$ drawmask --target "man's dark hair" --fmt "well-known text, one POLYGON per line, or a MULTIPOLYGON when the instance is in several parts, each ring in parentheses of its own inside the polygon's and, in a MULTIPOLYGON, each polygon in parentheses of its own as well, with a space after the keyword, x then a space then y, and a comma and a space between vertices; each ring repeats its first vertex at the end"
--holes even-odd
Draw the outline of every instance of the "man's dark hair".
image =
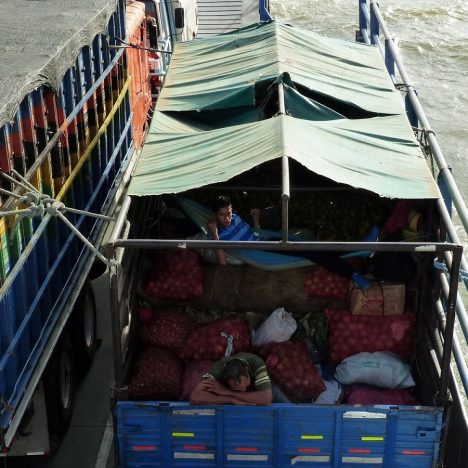
POLYGON ((245 363, 238 359, 233 359, 228 361, 224 367, 222 371, 222 377, 223 381, 227 384, 228 382, 232 381, 237 384, 239 383, 242 376, 248 377, 249 373, 247 367, 245 363))
POLYGON ((221 195, 216 198, 212 204, 212 209, 215 214, 219 209, 226 207, 231 206, 231 201, 229 197, 225 195, 221 195))

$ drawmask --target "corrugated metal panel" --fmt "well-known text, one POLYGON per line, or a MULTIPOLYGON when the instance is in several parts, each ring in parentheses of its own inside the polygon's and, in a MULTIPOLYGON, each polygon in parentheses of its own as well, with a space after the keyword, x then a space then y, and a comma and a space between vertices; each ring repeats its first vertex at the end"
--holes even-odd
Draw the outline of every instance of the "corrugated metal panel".
POLYGON ((198 0, 197 4, 198 8, 198 32, 197 37, 201 38, 227 32, 242 27, 243 0, 198 0))

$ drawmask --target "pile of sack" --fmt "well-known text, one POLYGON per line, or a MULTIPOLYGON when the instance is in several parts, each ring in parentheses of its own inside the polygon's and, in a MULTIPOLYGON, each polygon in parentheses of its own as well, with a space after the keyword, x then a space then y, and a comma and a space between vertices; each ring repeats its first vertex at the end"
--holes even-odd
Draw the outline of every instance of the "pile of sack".
POLYGON ((324 313, 309 314, 301 321, 312 339, 316 339, 317 329, 309 325, 312 317, 322 316, 326 321, 327 343, 323 346, 323 334, 316 341, 320 346, 322 362, 326 362, 335 370, 334 378, 344 389, 345 401, 352 404, 418 404, 413 394, 415 383, 411 374, 411 368, 408 362, 414 351, 415 325, 415 315, 405 310, 405 284, 376 282, 366 289, 357 288, 354 284, 327 271, 322 267, 313 267, 304 287, 306 294, 317 297, 330 297, 341 300, 348 308, 336 309, 326 309, 324 313))

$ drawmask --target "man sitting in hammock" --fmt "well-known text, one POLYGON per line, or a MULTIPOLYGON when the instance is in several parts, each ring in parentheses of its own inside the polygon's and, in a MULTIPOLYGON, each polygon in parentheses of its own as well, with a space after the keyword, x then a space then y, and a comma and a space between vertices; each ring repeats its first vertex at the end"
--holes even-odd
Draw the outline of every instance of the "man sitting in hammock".
MULTIPOLYGON (((214 217, 208 224, 208 230, 210 238, 214 240, 249 241, 262 240, 254 232, 251 226, 241 218, 237 214, 233 213, 231 201, 228 196, 222 195, 217 197, 212 206, 214 217)), ((338 275, 354 281, 360 288, 366 288, 370 286, 369 282, 366 278, 354 271, 348 263, 341 258, 338 253, 332 252, 306 251, 295 251, 294 254, 307 259, 322 266, 338 275)), ((251 212, 253 220, 253 229, 260 229, 260 210, 255 209, 251 212)), ((224 249, 217 249, 217 260, 220 265, 227 265, 224 249)))

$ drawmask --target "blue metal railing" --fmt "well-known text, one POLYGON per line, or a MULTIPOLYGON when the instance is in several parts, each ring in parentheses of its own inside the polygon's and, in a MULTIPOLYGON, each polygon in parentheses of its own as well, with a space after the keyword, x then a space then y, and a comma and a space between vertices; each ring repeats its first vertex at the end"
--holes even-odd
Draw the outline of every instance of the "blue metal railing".
POLYGON ((272 18, 269 12, 269 0, 259 0, 259 13, 260 21, 270 21, 273 19, 272 18))
MULTIPOLYGON (((462 245, 452 221, 452 211, 455 210, 458 215, 466 233, 468 232, 468 209, 456 184, 449 166, 445 159, 418 98, 417 92, 411 82, 403 64, 397 47, 385 23, 376 0, 359 0, 359 24, 358 39, 363 42, 376 45, 380 50, 384 59, 388 72, 393 82, 397 85, 397 78, 395 72, 395 66, 398 71, 402 86, 407 92, 405 100, 407 115, 412 126, 423 132, 430 150, 439 170, 438 181, 443 198, 438 201, 438 206, 447 234, 447 241, 462 245), (384 38, 384 47, 380 39, 381 33, 384 38)), ((468 374, 461 347, 456 338, 453 347, 453 351, 460 379, 466 395, 468 395, 468 374)), ((462 297, 458 294, 457 303, 457 316, 464 339, 464 346, 468 341, 468 315, 462 297)), ((462 257, 461 270, 468 272, 468 263, 465 257, 462 257)), ((468 278, 464 275, 460 284, 464 284, 466 292, 468 290, 468 278)), ((445 261, 446 265, 451 265, 451 255, 445 255, 445 261)), ((445 296, 446 292, 444 287, 442 292, 445 296)))

